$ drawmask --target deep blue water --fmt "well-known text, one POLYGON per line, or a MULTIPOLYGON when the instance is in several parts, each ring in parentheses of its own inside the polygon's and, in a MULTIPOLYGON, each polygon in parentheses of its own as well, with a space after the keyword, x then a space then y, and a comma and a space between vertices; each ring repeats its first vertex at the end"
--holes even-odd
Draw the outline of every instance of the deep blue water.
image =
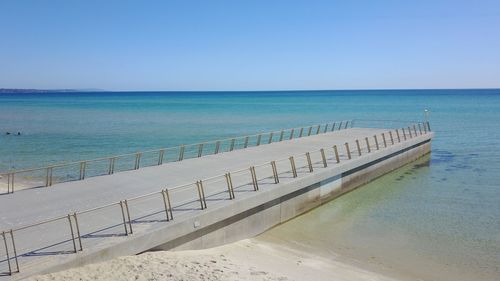
MULTIPOLYGON (((116 93, 0 94, 0 171, 40 166, 48 163, 87 159, 103 156, 171 146, 335 120, 358 118, 375 119, 423 120, 423 109, 429 109, 431 126, 436 135, 430 160, 398 171, 373 183, 373 188, 361 189, 312 213, 332 220, 331 234, 333 239, 348 244, 350 240, 341 237, 356 237, 357 252, 370 251, 382 257, 387 245, 378 247, 360 242, 368 237, 373 241, 403 241, 395 245, 406 250, 383 262, 395 267, 406 256, 414 254, 413 263, 429 261, 448 272, 486 272, 482 279, 491 279, 499 276, 500 246, 500 90, 392 90, 386 91, 242 92, 116 93), (333 231, 336 225, 342 225, 342 232, 333 231), (341 214, 343 223, 330 213, 341 214), (21 132, 21 136, 4 134, 8 132, 21 132)), ((308 234, 301 233, 298 237, 314 235, 314 231, 308 234)), ((315 229, 320 225, 312 225, 307 229, 315 229)), ((325 223, 320 219, 313 221, 325 223)))

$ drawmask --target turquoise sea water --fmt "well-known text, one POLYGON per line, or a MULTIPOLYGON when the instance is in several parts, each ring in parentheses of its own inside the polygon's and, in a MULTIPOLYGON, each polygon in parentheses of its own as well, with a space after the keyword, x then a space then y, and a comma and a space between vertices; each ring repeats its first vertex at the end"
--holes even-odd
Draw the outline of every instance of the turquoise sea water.
POLYGON ((0 171, 41 166, 55 162, 80 160, 227 137, 329 121, 354 118, 379 119, 423 120, 423 109, 429 109, 431 126, 436 133, 431 156, 387 175, 363 188, 331 202, 274 230, 315 250, 340 252, 358 259, 369 257, 384 267, 399 269, 418 279, 435 280, 500 280, 500 90, 423 90, 403 91, 386 91, 257 92, 143 93, 68 93, 46 94, 0 94, 0 171), (9 136, 4 132, 15 132, 9 136))

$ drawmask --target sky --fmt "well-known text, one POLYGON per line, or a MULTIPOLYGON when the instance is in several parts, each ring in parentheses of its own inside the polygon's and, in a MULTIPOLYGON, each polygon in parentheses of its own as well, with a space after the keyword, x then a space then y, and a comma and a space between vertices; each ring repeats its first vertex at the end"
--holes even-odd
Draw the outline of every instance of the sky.
POLYGON ((346 1, 263 1, 257 0, 205 1, 47 0, 0 0, 0 88, 75 89, 98 89, 122 91, 233 90, 369 89, 458 88, 500 88, 500 1, 421 0, 417 1, 360 1, 356 0, 346 1))

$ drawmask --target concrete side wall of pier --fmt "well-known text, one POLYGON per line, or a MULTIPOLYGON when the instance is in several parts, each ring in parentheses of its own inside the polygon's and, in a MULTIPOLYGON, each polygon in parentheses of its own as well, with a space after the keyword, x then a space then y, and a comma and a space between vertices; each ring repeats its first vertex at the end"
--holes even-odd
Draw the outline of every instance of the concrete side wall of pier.
MULTIPOLYGON (((374 154, 367 162, 365 158, 363 163, 355 163, 360 161, 353 160, 350 166, 340 171, 333 169, 323 171, 292 183, 286 188, 276 190, 271 193, 262 193, 255 200, 263 203, 252 207, 251 202, 247 205, 248 209, 239 213, 235 210, 231 210, 235 215, 191 232, 190 234, 170 241, 154 248, 151 250, 191 250, 208 248, 230 243, 255 236, 273 227, 302 214, 361 186, 389 172, 418 159, 431 152, 431 143, 429 139, 414 143, 406 147, 385 152, 383 156, 374 154)), ((206 220, 205 218, 198 218, 187 223, 197 225, 206 220)), ((219 210, 223 212, 230 210, 219 210)))

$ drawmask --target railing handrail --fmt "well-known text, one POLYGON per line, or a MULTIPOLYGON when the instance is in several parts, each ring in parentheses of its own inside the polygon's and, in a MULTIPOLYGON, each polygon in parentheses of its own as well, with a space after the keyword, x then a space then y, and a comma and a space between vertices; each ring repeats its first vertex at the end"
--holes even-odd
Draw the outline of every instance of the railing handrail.
POLYGON ((389 122, 406 123, 423 123, 423 121, 415 120, 407 120, 389 119, 372 119, 354 118, 356 119, 351 119, 353 122, 358 121, 362 121, 379 122, 389 122))
MULTIPOLYGON (((265 134, 267 134, 295 129, 311 127, 318 125, 317 123, 313 125, 309 125, 277 130, 257 133, 251 135, 247 135, 214 140, 196 143, 190 144, 183 144, 175 146, 148 150, 116 155, 102 157, 91 159, 66 162, 58 163, 45 166, 18 170, 10 170, 5 172, 1 172, 0 175, 3 176, 10 174, 22 173, 35 171, 44 170, 48 168, 53 168, 73 165, 78 164, 85 162, 95 162, 99 161, 108 160, 112 158, 117 158, 142 154, 150 152, 154 152, 164 150, 170 150, 177 149, 183 147, 193 146, 197 146, 201 144, 206 144, 226 141, 234 139, 243 139, 247 137, 253 137, 265 134)), ((356 119, 346 119, 337 122, 352 121, 356 119)), ((320 125, 331 124, 331 122, 318 124, 320 125)))
MULTIPOLYGON (((28 225, 23 225, 15 228, 9 229, 15 232, 21 230, 39 225, 48 223, 62 219, 66 217, 66 215, 51 218, 37 222, 32 223, 28 225)), ((70 213, 76 212, 78 214, 82 214, 87 213, 109 207, 120 203, 117 202, 107 203, 107 204, 80 211, 70 211, 70 213)), ((125 199, 130 201, 142 198, 161 192, 162 191, 155 191, 149 193, 125 199)), ((169 191, 177 190, 195 184, 193 183, 185 183, 168 188, 169 191)), ((223 177, 225 175, 223 174, 212 176, 212 177, 201 179, 205 182, 217 178, 223 177)), ((251 165, 254 167, 261 167, 269 164, 270 160, 256 165, 251 165)), ((288 156, 280 159, 272 161, 278 162, 279 161, 288 160, 288 156)), ((296 154, 291 156, 296 157, 306 154, 305 152, 296 154)), ((230 172, 234 173, 241 172, 247 169, 241 169, 230 172)), ((319 152, 321 150, 315 150, 307 152, 311 153, 319 152)))

